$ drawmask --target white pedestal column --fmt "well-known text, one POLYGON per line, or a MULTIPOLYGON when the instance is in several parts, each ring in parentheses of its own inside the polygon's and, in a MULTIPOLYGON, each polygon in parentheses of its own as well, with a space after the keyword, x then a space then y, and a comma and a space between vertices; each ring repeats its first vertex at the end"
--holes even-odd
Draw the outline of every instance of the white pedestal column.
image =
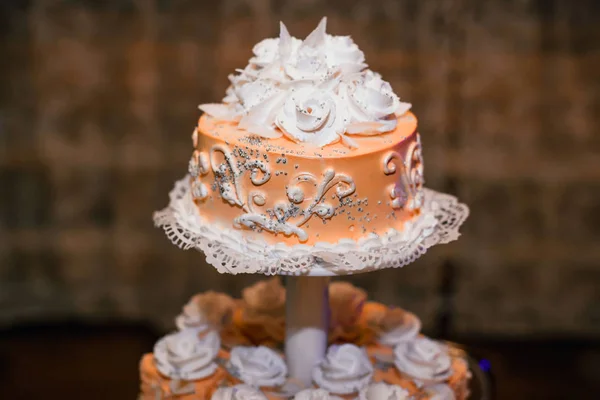
POLYGON ((327 348, 327 338, 329 318, 329 305, 328 290, 329 278, 325 277, 288 277, 286 281, 286 330, 285 353, 289 376, 305 385, 311 385, 311 372, 315 364, 319 362, 324 356, 327 348))

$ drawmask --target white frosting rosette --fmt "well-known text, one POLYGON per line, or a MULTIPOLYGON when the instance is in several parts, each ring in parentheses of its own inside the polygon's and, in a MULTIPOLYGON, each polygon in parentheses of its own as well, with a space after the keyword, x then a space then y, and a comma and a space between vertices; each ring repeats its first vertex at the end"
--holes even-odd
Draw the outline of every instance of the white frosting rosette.
POLYGON ((284 134, 294 141, 312 144, 321 147, 340 140, 349 147, 356 147, 357 143, 345 135, 374 135, 393 130, 396 126, 396 116, 407 112, 411 104, 400 102, 389 84, 381 79, 380 75, 366 69, 364 54, 349 36, 333 36, 326 33, 326 18, 302 41, 291 36, 282 22, 279 37, 266 39, 254 46, 253 55, 247 67, 229 78, 231 83, 221 104, 202 104, 199 109, 216 118, 239 122, 239 127, 253 134, 267 138, 277 138, 284 134))
POLYGON ((424 337, 418 337, 411 340, 398 344, 394 350, 394 363, 399 371, 416 379, 428 382, 441 382, 449 378, 452 374, 451 363, 451 359, 445 347, 434 341, 424 337))
POLYGON ((395 346, 401 343, 415 339, 419 333, 421 328, 421 321, 415 314, 405 311, 404 312, 404 317, 402 323, 385 332, 381 332, 379 335, 379 342, 388 346, 395 346))
POLYGON ((359 49, 350 36, 335 36, 327 35, 325 42, 325 51, 328 63, 331 68, 339 68, 342 73, 353 73, 358 72, 366 68, 364 53, 359 49))
POLYGON ((277 60, 279 49, 279 42, 280 42, 278 38, 267 38, 256 44, 252 49, 254 56, 249 60, 250 64, 253 64, 259 67, 264 67, 272 63, 277 60))
POLYGON ((325 358, 313 369, 312 376, 314 382, 320 387, 336 394, 348 394, 357 392, 370 383, 373 372, 373 367, 369 359, 365 350, 349 343, 341 345, 333 345, 329 347, 325 358))
POLYGON ((384 383, 373 383, 366 387, 361 390, 357 400, 409 400, 409 392, 399 386, 395 385, 391 385, 384 383))
POLYGON ((411 103, 402 103, 393 91, 390 84, 382 79, 380 74, 368 70, 363 74, 357 74, 348 79, 340 85, 339 93, 350 113, 351 121, 346 127, 346 132, 350 134, 367 135, 375 135, 395 129, 397 122, 396 117, 405 113, 411 108, 411 103))
POLYGON ((232 374, 240 379, 247 384, 256 387, 269 387, 282 385, 286 381, 287 371, 287 366, 281 357, 274 351, 264 346, 253 347, 239 346, 231 350, 229 363, 232 368, 232 374))
POLYGON ((217 367, 215 360, 220 348, 220 339, 218 333, 211 331, 201 335, 197 329, 188 328, 178 332, 165 336, 156 343, 154 349, 154 358, 156 366, 160 373, 173 379, 186 380, 196 380, 205 378, 211 375, 216 371, 217 367))
POLYGON ((224 388, 220 388, 211 396, 211 400, 267 400, 266 396, 254 387, 247 385, 242 384, 231 387, 224 388))
POLYGON ((337 396, 331 395, 328 391, 318 388, 320 389, 305 389, 299 392, 294 396, 294 400, 341 400, 341 398, 337 396))
POLYGON ((452 389, 447 384, 439 383, 431 385, 425 387, 424 390, 427 394, 429 400, 455 400, 456 397, 452 389))
POLYGON ((340 99, 326 90, 310 86, 299 88, 289 93, 280 112, 276 115, 276 125, 281 128, 285 135, 296 141, 308 143, 321 147, 338 140, 343 134, 347 116, 346 109, 341 104, 340 99))

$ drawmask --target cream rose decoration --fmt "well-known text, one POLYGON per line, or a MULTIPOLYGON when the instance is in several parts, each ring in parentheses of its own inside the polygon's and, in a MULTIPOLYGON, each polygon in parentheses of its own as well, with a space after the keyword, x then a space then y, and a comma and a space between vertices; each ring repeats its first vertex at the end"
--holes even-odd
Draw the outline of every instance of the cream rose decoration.
POLYGON ((391 385, 384 383, 374 383, 364 388, 360 391, 359 396, 357 400, 409 400, 409 392, 399 386, 395 385, 391 385))
POLYGON ((267 400, 266 396, 258 390, 248 385, 241 384, 232 387, 222 388, 218 389, 211 397, 211 400, 267 400))
POLYGON ((252 347, 239 346, 232 349, 230 355, 230 365, 234 368, 233 374, 238 376, 245 383, 255 387, 276 386, 282 385, 285 382, 287 374, 287 366, 281 357, 274 351, 264 346, 252 347))
POLYGON ((259 67, 264 67, 273 62, 277 60, 279 49, 279 38, 267 38, 258 43, 252 49, 254 56, 248 61, 252 64, 254 64, 259 67))
POLYGON ((408 341, 399 343, 394 350, 394 362, 398 370, 414 378, 425 381, 434 382, 441 382, 450 377, 452 373, 451 366, 451 359, 445 347, 425 337, 418 337, 408 341))
POLYGON ((289 92, 281 110, 277 115, 276 123, 286 136, 295 141, 307 143, 320 147, 338 141, 343 135, 347 117, 346 109, 341 104, 340 99, 329 91, 309 86, 300 88, 289 92))
POLYGON ((333 36, 326 33, 326 18, 302 41, 291 36, 282 23, 279 38, 264 39, 253 48, 254 54, 246 68, 229 77, 231 83, 221 104, 203 104, 199 108, 213 117, 225 120, 239 122, 239 127, 253 134, 268 138, 277 138, 284 134, 294 141, 324 146, 340 140, 347 146, 356 147, 357 143, 346 135, 373 135, 392 130, 396 127, 396 116, 405 113, 411 106, 407 103, 402 103, 394 93, 389 83, 382 80, 380 75, 368 70, 363 53, 349 36, 333 36))
POLYGON ((354 73, 359 72, 367 67, 365 63, 365 59, 364 54, 353 41, 350 36, 336 36, 326 35, 324 42, 325 44, 325 54, 327 54, 327 61, 330 68, 338 68, 344 73, 354 73))
POLYGON ((220 348, 220 339, 218 334, 212 330, 200 335, 198 330, 190 328, 166 336, 157 342, 154 348, 154 359, 158 370, 164 375, 174 379, 187 380, 196 380, 205 378, 211 375, 216 371, 217 367, 215 360, 220 348))
POLYGON ((416 338, 420 331, 421 327, 421 320, 414 314, 398 308, 389 310, 383 319, 379 339, 382 344, 389 346, 395 346, 402 342, 405 342, 416 338))
POLYGON ((397 116, 404 114, 411 108, 411 104, 401 102, 398 97, 393 91, 389 83, 381 79, 381 75, 367 70, 364 74, 355 75, 340 85, 339 93, 350 113, 351 119, 346 128, 347 133, 362 135, 375 135, 395 129, 397 122, 397 116))
POLYGON ((211 328, 219 328, 231 320, 232 314, 235 307, 235 301, 229 296, 223 293, 209 291, 209 292, 198 294, 192 297, 184 307, 182 311, 176 318, 175 322, 178 329, 183 330, 189 328, 195 328, 201 330, 211 328))
POLYGON ((344 344, 342 345, 333 345, 329 347, 325 359, 318 364, 313 370, 312 377, 314 382, 320 387, 336 394, 348 394, 357 392, 370 383, 373 373, 373 367, 364 349, 351 344, 344 344))
POLYGON ((294 400, 342 400, 340 397, 332 395, 327 391, 323 389, 306 389, 299 392, 295 395, 294 400))

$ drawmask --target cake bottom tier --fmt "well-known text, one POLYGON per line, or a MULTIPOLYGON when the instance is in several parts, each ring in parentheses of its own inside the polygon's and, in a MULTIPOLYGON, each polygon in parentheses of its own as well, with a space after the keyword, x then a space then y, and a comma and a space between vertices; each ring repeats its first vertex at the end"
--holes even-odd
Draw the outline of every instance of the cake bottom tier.
POLYGON ((344 282, 335 282, 330 285, 331 326, 329 332, 329 346, 325 357, 313 370, 313 382, 308 388, 288 377, 286 364, 282 352, 285 329, 285 290, 277 277, 258 283, 244 290, 241 299, 234 299, 222 293, 208 292, 196 295, 184 306, 181 314, 176 319, 177 331, 164 337, 157 342, 152 353, 143 355, 140 365, 141 386, 139 399, 150 400, 165 399, 262 400, 266 399, 327 400, 351 399, 368 400, 462 400, 468 398, 471 374, 465 354, 455 347, 428 338, 420 333, 420 321, 415 315, 402 309, 368 301, 365 291, 344 282))

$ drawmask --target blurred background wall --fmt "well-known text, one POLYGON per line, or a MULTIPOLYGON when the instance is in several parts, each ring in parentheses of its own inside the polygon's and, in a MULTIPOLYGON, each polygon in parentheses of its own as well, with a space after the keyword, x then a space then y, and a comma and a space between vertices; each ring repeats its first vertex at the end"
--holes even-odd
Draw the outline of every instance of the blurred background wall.
POLYGON ((304 37, 327 14, 331 34, 351 34, 365 53, 371 68, 382 73, 403 100, 412 102, 421 124, 428 187, 453 192, 472 207, 460 241, 433 250, 411 267, 357 276, 352 281, 368 290, 375 299, 404 306, 420 314, 429 332, 471 335, 600 335, 600 50, 600 6, 597 1, 541 0, 399 0, 223 0, 130 0, 84 1, 2 0, 0 10, 0 325, 67 318, 149 321, 162 329, 172 327, 172 318, 191 294, 211 288, 236 294, 256 277, 218 275, 197 252, 177 250, 151 222, 152 211, 165 207, 173 181, 184 175, 191 152, 191 133, 199 113, 196 105, 222 98, 230 71, 245 66, 255 42, 278 33, 278 21, 283 19, 294 36, 304 37))

